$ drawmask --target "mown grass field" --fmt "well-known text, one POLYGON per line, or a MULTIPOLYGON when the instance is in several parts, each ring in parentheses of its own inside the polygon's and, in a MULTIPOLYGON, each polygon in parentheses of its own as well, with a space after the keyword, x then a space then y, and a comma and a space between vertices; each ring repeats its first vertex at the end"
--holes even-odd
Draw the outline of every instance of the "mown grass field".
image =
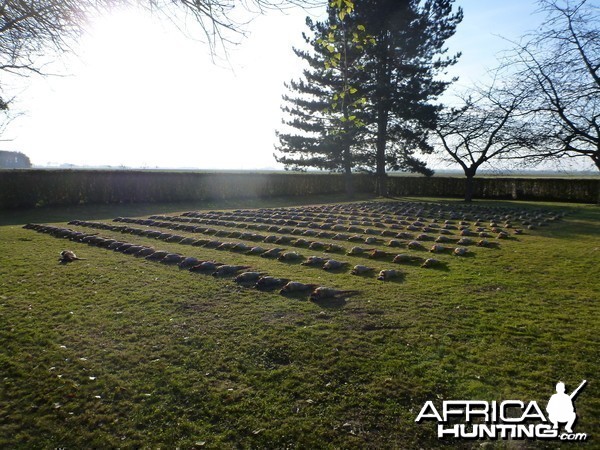
MULTIPOLYGON (((25 222, 61 224, 74 219, 106 221, 118 216, 143 217, 156 213, 298 205, 296 198, 210 204, 144 205, 62 208, 0 213, 0 448, 403 448, 479 448, 482 442, 438 440, 433 422, 415 423, 416 415, 427 400, 459 399, 536 401, 544 408, 558 380, 566 382, 568 393, 586 378, 588 383, 577 399, 577 432, 588 433, 587 448, 600 448, 600 380, 597 375, 600 359, 600 211, 599 206, 513 202, 475 202, 523 210, 540 208, 568 212, 564 219, 500 242, 500 248, 474 248, 471 257, 438 256, 447 266, 439 270, 336 254, 337 259, 404 271, 404 277, 394 282, 378 282, 374 276, 356 277, 347 271, 333 272, 257 257, 127 235, 128 240, 192 256, 250 265, 272 275, 344 289, 355 289, 361 292, 345 301, 314 303, 300 296, 289 297, 239 286, 230 278, 220 279, 23 229, 25 222), (71 249, 86 260, 63 265, 57 263, 60 250, 71 249)), ((559 444, 545 441, 487 441, 491 448, 558 448, 559 444)), ((340 198, 322 197, 301 200, 303 204, 339 202, 340 198)), ((118 232, 98 231, 104 236, 122 239, 118 232)), ((305 256, 320 252, 296 249, 305 256)))

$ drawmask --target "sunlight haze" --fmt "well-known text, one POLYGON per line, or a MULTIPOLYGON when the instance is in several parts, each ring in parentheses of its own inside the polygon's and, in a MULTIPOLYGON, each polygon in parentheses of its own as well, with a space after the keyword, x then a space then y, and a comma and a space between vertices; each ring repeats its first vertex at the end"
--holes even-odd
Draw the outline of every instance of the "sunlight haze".
MULTIPOLYGON (((221 51, 212 59, 208 46, 185 35, 171 23, 137 10, 117 10, 92 22, 88 33, 74 46, 77 54, 63 55, 50 71, 62 75, 11 80, 16 99, 11 109, 24 113, 10 124, 0 148, 25 152, 35 165, 58 165, 68 163, 74 165, 218 169, 281 169, 273 158, 276 130, 281 124, 281 97, 285 90, 283 83, 301 75, 302 65, 292 51, 292 46, 301 46, 307 12, 297 8, 284 13, 273 11, 254 19, 247 27, 249 35, 236 46, 229 46, 227 56, 221 51)), ((465 17, 456 34, 449 42, 451 52, 463 51, 463 56, 450 73, 461 77, 455 89, 461 89, 485 75, 486 70, 494 66, 496 53, 510 45, 499 36, 516 39, 539 22, 540 18, 532 15, 537 2, 513 0, 504 2, 464 0, 455 3, 464 9, 465 17)))

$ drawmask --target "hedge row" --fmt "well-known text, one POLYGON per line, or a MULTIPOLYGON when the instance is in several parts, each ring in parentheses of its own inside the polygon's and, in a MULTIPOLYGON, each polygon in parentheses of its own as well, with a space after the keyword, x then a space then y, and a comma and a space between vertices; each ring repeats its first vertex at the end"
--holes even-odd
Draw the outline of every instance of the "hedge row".
MULTIPOLYGON (((258 173, 223 173, 131 171, 55 170, 9 170, 0 172, 0 209, 56 205, 194 201, 242 198, 284 196, 299 196, 342 193, 345 187, 343 176, 326 174, 258 173)), ((594 203, 600 200, 600 179, 508 178, 475 178, 474 198, 549 200, 594 203)), ((465 179, 457 177, 440 177, 390 176, 388 182, 389 194, 399 196, 461 197, 464 193, 465 179)), ((354 175, 355 192, 360 193, 373 193, 375 184, 372 175, 354 175)))
MULTIPOLYGON (((561 201, 569 202, 600 203, 600 178, 578 179, 574 178, 479 178, 475 177, 473 199, 499 199, 561 201)), ((419 196, 464 198, 466 179, 461 177, 434 177, 430 178, 418 177, 389 177, 388 188, 390 194, 400 196, 419 196)))
MULTIPOLYGON (((230 198, 241 198, 327 194, 344 192, 344 181, 341 176, 324 174, 299 174, 277 173, 266 174, 252 173, 224 173, 132 171, 56 170, 17 170, 0 172, 0 209, 52 205, 97 204, 147 202, 171 202, 201 200, 214 200, 230 198)), ((366 192, 372 189, 370 176, 355 176, 357 192, 366 192)))

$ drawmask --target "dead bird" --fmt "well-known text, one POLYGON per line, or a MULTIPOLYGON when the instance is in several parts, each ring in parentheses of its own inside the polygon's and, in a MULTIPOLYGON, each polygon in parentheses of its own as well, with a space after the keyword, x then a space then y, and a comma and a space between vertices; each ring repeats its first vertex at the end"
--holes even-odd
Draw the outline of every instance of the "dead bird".
POLYGON ((314 242, 311 242, 308 248, 312 250, 321 250, 325 248, 326 244, 316 241, 312 241, 314 242))
POLYGON ((59 262, 62 263, 68 263, 77 260, 85 260, 85 258, 79 258, 73 251, 69 250, 62 250, 60 254, 59 262))
POLYGON ((393 239, 387 242, 389 243, 385 244, 390 247, 400 247, 404 244, 400 241, 395 239, 393 239))
POLYGON ((339 269, 349 264, 346 262, 341 262, 333 259, 329 259, 324 263, 323 268, 325 270, 334 270, 339 269))
POLYGON ((135 254, 140 251, 147 247, 136 245, 134 245, 128 248, 123 251, 124 254, 135 254))
POLYGON ((149 247, 145 247, 134 254, 134 256, 139 257, 146 257, 151 255, 156 252, 155 251, 154 249, 149 247))
POLYGON ((255 255, 259 255, 265 252, 266 251, 263 247, 257 246, 253 247, 251 247, 246 253, 246 254, 255 255))
POLYGON ((233 245, 230 250, 232 251, 239 252, 246 252, 251 249, 251 247, 244 243, 238 242, 233 245))
POLYGON ((352 270, 351 274, 356 275, 360 275, 372 272, 376 269, 363 265, 355 265, 352 270))
POLYGON ((426 268, 438 267, 442 265, 441 261, 438 260, 434 258, 427 258, 423 263, 421 266, 421 267, 426 268))
POLYGON ((407 245, 408 250, 409 249, 416 250, 424 250, 424 245, 417 241, 410 241, 407 245))
POLYGON ((200 263, 200 259, 199 261, 198 258, 192 257, 187 257, 180 262, 179 262, 178 266, 182 269, 188 269, 200 263))
POLYGON ((212 274, 212 276, 217 277, 233 275, 242 270, 248 269, 252 266, 236 265, 220 265, 212 274))
POLYGON ((434 244, 429 250, 430 252, 435 253, 440 253, 449 250, 449 248, 439 244, 434 244))
POLYGON ((216 250, 229 250, 233 249, 236 244, 237 243, 231 242, 222 242, 218 247, 217 245, 216 250))
POLYGON ((373 251, 376 249, 370 248, 366 249, 358 246, 353 246, 347 253, 347 255, 359 255, 363 254, 367 252, 373 251))
POLYGON ((265 275, 265 273, 263 272, 258 272, 252 271, 250 272, 244 272, 236 276, 235 281, 235 282, 240 283, 256 283, 260 278, 261 277, 265 275))
POLYGON ((327 260, 327 258, 316 256, 309 256, 305 261, 301 263, 301 265, 308 266, 322 266, 327 260))
POLYGON ((282 286, 291 280, 288 279, 278 278, 270 276, 261 276, 257 281, 255 285, 256 289, 263 289, 274 288, 282 286))
POLYGON ((207 261, 209 260, 205 261, 201 261, 197 264, 196 265, 189 268, 190 271, 195 272, 213 272, 219 267, 225 264, 222 263, 213 261, 207 261))
POLYGON ((177 264, 181 262, 181 261, 185 259, 185 257, 179 254, 168 253, 165 257, 160 260, 161 263, 166 264, 177 264))
POLYGON ((270 258, 276 258, 285 250, 282 248, 273 248, 266 251, 260 255, 261 257, 270 258))
POLYGON ((399 271, 394 269, 388 269, 384 270, 381 270, 378 275, 377 279, 381 281, 389 281, 389 280, 398 278, 402 276, 402 272, 399 271))
POLYGON ((223 244, 222 243, 221 241, 213 240, 211 241, 209 241, 206 243, 204 245, 205 248, 216 248, 223 244))
POLYGON ((280 261, 297 261, 303 258, 299 253, 295 252, 284 252, 279 255, 277 259, 280 261))
POLYGON ((396 263, 400 264, 405 263, 411 263, 417 260, 422 259, 408 254, 398 254, 394 257, 393 262, 396 263))
POLYGON ((311 291, 315 289, 319 285, 315 284, 305 284, 300 282, 290 281, 284 285, 280 291, 280 294, 311 291))
POLYGON ((311 301, 317 301, 326 299, 330 299, 347 297, 358 294, 358 291, 354 290, 340 290, 324 287, 318 287, 311 293, 310 298, 311 301))
POLYGON ((337 244, 328 244, 325 249, 326 251, 331 252, 344 252, 345 250, 346 249, 342 246, 337 244))
POLYGON ((165 257, 168 254, 170 254, 166 251, 155 251, 155 252, 145 257, 145 259, 154 261, 158 261, 165 257))
POLYGON ((374 249, 369 253, 368 258, 373 259, 382 258, 390 256, 391 254, 385 251, 374 249))
POLYGON ((453 254, 457 256, 463 256, 467 254, 468 253, 468 249, 465 247, 458 247, 454 249, 453 254))

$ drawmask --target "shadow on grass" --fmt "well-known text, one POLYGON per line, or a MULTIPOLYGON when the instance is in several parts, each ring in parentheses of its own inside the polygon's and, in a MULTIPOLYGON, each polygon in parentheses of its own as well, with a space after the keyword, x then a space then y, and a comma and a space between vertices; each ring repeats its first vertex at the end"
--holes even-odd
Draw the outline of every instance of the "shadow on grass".
POLYGON ((347 305, 347 298, 327 298, 329 299, 312 300, 313 303, 323 308, 330 309, 340 309, 347 305))
POLYGON ((4 210, 0 210, 0 226, 30 223, 46 223, 67 222, 74 219, 95 220, 105 220, 121 216, 137 217, 158 214, 172 214, 186 211, 246 208, 269 208, 346 202, 351 201, 361 201, 373 199, 372 195, 359 194, 350 199, 344 195, 317 195, 311 196, 233 199, 161 203, 96 204, 64 206, 44 206, 36 208, 4 210))

